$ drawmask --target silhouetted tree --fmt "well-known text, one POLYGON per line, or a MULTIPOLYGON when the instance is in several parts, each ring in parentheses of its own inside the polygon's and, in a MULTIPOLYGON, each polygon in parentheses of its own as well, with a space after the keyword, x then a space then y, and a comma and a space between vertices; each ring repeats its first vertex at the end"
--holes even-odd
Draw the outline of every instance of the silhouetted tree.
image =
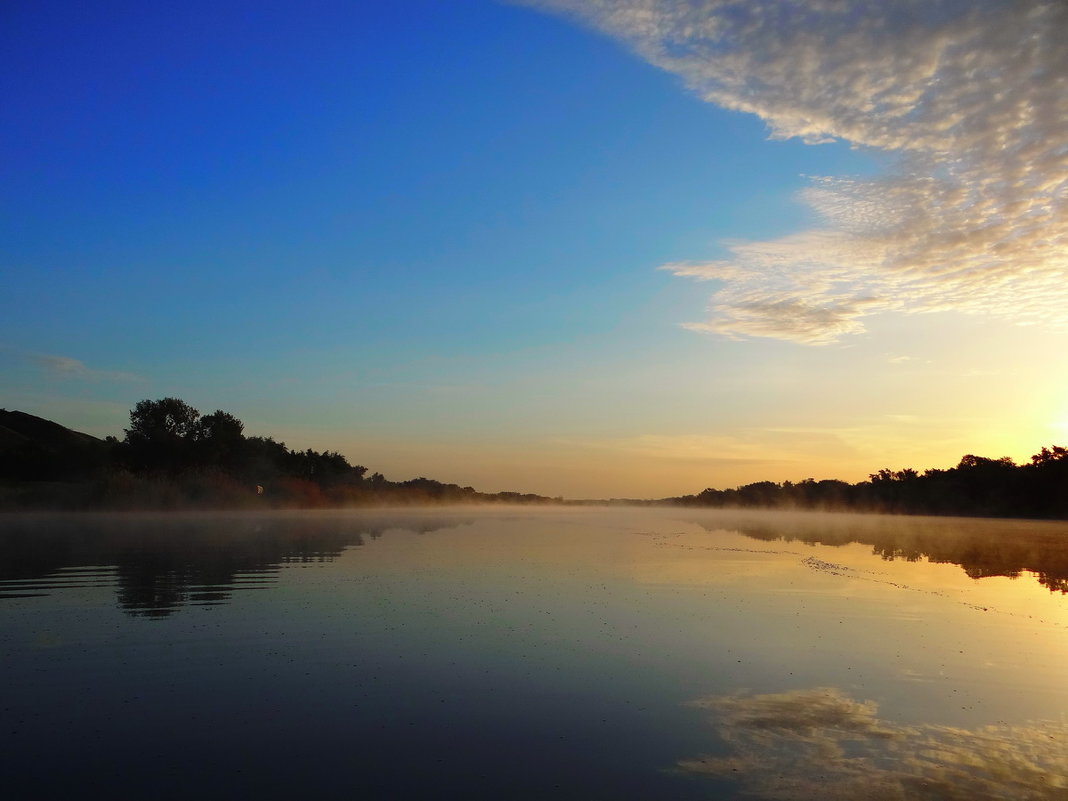
POLYGON ((952 469, 927 469, 922 475, 913 469, 892 470, 886 467, 870 475, 868 481, 851 484, 842 481, 805 479, 797 483, 758 482, 727 490, 708 488, 696 495, 668 499, 672 504, 721 507, 758 506, 769 508, 845 509, 918 514, 946 514, 976 516, 1068 517, 1068 448, 1052 445, 1031 457, 1030 464, 1016 465, 1008 456, 995 459, 966 454, 952 469))
POLYGON ((277 442, 273 438, 256 436, 246 438, 243 443, 239 469, 241 474, 245 479, 257 484, 263 484, 283 474, 289 453, 284 443, 277 442))
POLYGON ((1068 449, 1060 446, 1054 446, 1051 448, 1042 447, 1039 453, 1032 456, 1030 461, 1035 465, 1044 465, 1060 461, 1068 458, 1068 449))
POLYGON ((143 400, 137 403, 130 413, 131 428, 125 430, 126 439, 139 438, 151 440, 160 439, 183 439, 195 432, 200 413, 194 408, 180 399, 169 397, 157 401, 143 400))
POLYGON ((422 478, 397 484, 376 473, 365 481, 366 467, 352 464, 338 451, 292 450, 270 437, 244 437, 244 423, 223 409, 206 415, 176 397, 139 401, 130 412, 130 423, 121 442, 111 436, 106 442, 25 413, 0 410, 0 481, 16 483, 83 482, 77 485, 0 488, 0 504, 20 508, 42 505, 50 508, 90 506, 129 508, 161 508, 270 505, 327 506, 366 503, 385 500, 407 503, 429 500, 453 502, 503 500, 541 503, 548 499, 531 494, 505 493, 487 495, 468 488, 422 478), (257 484, 264 489, 265 499, 258 500, 257 484))
POLYGON ((197 410, 180 399, 168 397, 157 401, 145 400, 138 402, 130 414, 130 428, 125 430, 124 455, 130 466, 135 469, 156 469, 177 470, 189 465, 190 445, 195 436, 200 415, 197 410))
POLYGON ((211 414, 203 416, 198 421, 193 433, 196 444, 196 450, 199 461, 207 465, 231 467, 237 463, 241 456, 245 443, 243 432, 244 424, 233 415, 220 409, 211 414))

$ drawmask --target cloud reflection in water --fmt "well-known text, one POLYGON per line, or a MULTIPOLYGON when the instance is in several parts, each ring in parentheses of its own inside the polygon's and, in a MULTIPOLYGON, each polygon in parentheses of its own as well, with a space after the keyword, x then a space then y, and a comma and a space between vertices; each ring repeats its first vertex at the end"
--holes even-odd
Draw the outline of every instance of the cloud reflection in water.
POLYGON ((714 725, 731 752, 726 756, 703 756, 679 761, 678 766, 686 772, 736 780, 745 795, 785 801, 867 799, 874 801, 912 799, 967 800, 1002 799, 1068 799, 1068 724, 1047 722, 1018 725, 1000 724, 971 729, 925 724, 910 726, 878 718, 876 702, 854 700, 837 688, 816 688, 778 693, 713 696, 695 701, 695 706, 712 712, 714 725))

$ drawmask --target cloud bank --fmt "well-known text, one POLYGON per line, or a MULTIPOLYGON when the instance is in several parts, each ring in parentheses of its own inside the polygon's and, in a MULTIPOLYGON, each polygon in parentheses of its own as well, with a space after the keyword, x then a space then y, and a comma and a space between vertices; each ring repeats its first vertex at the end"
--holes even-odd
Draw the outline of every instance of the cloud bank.
POLYGON ((698 701, 695 705, 711 712, 719 734, 731 752, 725 756, 706 756, 680 761, 678 766, 686 772, 736 780, 745 795, 782 801, 850 801, 861 798, 876 801, 901 801, 905 799, 954 799, 1015 801, 1019 799, 1064 799, 1068 793, 1068 757, 1063 746, 1068 730, 1064 723, 1038 723, 1027 725, 994 725, 971 730, 927 724, 909 726, 877 718, 878 707, 873 701, 856 701, 835 688, 818 688, 773 694, 715 696, 698 701))
POLYGON ((566 0, 532 0, 536 7, 568 14, 626 43, 645 60, 682 78, 690 89, 712 104, 761 117, 774 139, 798 138, 812 145, 836 140, 884 154, 888 169, 876 178, 814 177, 799 198, 819 215, 820 227, 773 240, 724 242, 730 257, 716 261, 662 265, 676 275, 718 283, 705 320, 686 327, 735 338, 769 337, 808 344, 825 344, 864 330, 864 318, 875 313, 953 311, 1004 318, 1017 323, 1068 327, 1068 52, 1063 37, 1068 28, 1068 4, 1060 0, 566 0))

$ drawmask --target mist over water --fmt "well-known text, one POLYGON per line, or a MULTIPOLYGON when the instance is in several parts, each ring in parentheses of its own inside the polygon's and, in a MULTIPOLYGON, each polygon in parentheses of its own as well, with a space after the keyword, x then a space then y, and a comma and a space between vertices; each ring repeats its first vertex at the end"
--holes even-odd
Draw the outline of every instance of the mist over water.
POLYGON ((1068 652, 1068 525, 1055 523, 661 509, 460 509, 361 512, 152 515, 28 515, 0 517, 0 753, 13 798, 67 798, 88 788, 117 797, 207 798, 357 795, 375 798, 851 798, 863 786, 875 798, 1063 798, 1068 779, 1063 747, 1068 699, 1062 668, 1068 652))

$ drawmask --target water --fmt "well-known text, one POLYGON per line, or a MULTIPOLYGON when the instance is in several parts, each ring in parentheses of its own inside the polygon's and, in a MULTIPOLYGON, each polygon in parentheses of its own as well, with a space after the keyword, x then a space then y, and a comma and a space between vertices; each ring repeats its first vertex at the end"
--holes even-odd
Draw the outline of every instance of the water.
POLYGON ((5 799, 64 799, 83 794, 120 798, 560 798, 605 799, 1068 798, 1068 594, 1068 523, 651 509, 480 509, 406 511, 132 516, 12 516, 0 518, 0 761, 5 799))

